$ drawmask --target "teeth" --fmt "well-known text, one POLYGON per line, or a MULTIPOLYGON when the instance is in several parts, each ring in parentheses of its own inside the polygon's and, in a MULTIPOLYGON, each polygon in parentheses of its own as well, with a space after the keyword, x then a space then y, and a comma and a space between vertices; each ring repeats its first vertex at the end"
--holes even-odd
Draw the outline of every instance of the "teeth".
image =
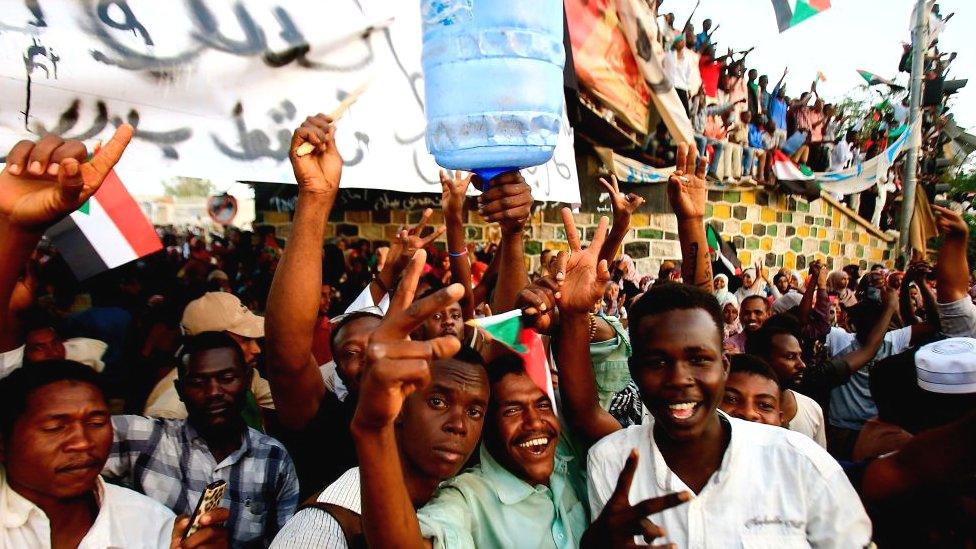
POLYGON ((673 410, 689 410, 695 407, 695 403, 691 402, 686 403, 672 404, 668 407, 673 410))
POLYGON ((519 444, 520 447, 527 448, 532 448, 545 446, 549 444, 549 439, 545 437, 538 438, 534 438, 519 444))

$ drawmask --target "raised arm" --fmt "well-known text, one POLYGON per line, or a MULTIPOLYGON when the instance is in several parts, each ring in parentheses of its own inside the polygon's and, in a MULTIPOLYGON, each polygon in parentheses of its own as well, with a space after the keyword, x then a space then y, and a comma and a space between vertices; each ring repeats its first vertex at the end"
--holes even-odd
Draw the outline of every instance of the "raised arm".
POLYGON ((34 249, 45 231, 85 203, 100 187, 106 177, 121 157, 133 134, 133 127, 123 123, 111 138, 89 161, 87 148, 81 141, 65 141, 52 133, 35 142, 24 140, 16 144, 8 153, 5 168, 0 174, 0 353, 11 350, 23 345, 23 336, 16 318, 18 281, 34 249))
POLYGON ((560 313, 557 352, 557 361, 560 373, 559 391, 562 397, 561 403, 567 419, 575 434, 583 439, 587 445, 591 445, 605 436, 621 428, 619 422, 600 406, 589 346, 591 339, 591 313, 593 306, 603 296, 605 287, 610 278, 606 260, 600 258, 599 250, 604 243, 608 221, 606 217, 602 217, 590 246, 583 251, 570 210, 565 208, 561 211, 569 242, 570 253, 561 252, 557 258, 558 266, 556 280, 563 279, 556 299, 560 313))
POLYGON ((518 172, 508 172, 492 179, 487 190, 479 198, 479 212, 487 222, 499 222, 502 232, 502 237, 499 246, 499 274, 491 304, 492 311, 496 314, 511 311, 514 307, 518 293, 529 283, 528 273, 525 267, 523 236, 524 227, 531 213, 532 200, 531 189, 518 172))
POLYGON ((967 258, 967 251, 969 231, 968 225, 961 215, 948 208, 933 205, 932 208, 937 217, 937 225, 943 236, 943 242, 939 252, 936 273, 939 303, 951 303, 959 300, 968 295, 969 283, 969 268, 967 258))
POLYGON ((311 350, 322 280, 323 240, 325 225, 338 193, 343 161, 335 145, 335 128, 330 117, 320 114, 309 118, 293 133, 290 157, 299 191, 292 232, 277 269, 269 293, 265 322, 268 353, 267 373, 278 416, 283 425, 292 429, 300 429, 316 415, 326 388, 311 350), (310 154, 298 157, 297 150, 304 141, 316 147, 310 154))
POLYGON ((407 396, 426 385, 430 379, 429 364, 434 359, 451 356, 459 350, 460 342, 451 335, 424 341, 409 341, 409 334, 431 315, 461 298, 464 292, 460 284, 453 284, 413 304, 413 299, 427 254, 420 249, 410 261, 384 320, 370 338, 357 408, 351 427, 360 466, 362 509, 364 531, 369 547, 429 548, 429 543, 422 538, 414 506, 404 479, 396 440, 394 424, 407 396))
POLYGON ((885 288, 882 301, 884 307, 883 312, 876 325, 872 327, 863 345, 857 350, 842 356, 843 360, 847 363, 849 372, 853 373, 859 370, 874 358, 882 344, 892 318, 897 311, 898 303, 896 290, 885 288))
POLYGON ((471 262, 464 238, 464 204, 466 191, 472 179, 471 175, 463 176, 460 171, 455 171, 453 176, 448 172, 441 170, 440 177, 442 188, 442 198, 441 202, 445 220, 449 258, 452 277, 453 282, 462 284, 465 290, 464 296, 460 301, 463 319, 467 321, 474 318, 474 309, 475 305, 471 280, 471 262))
POLYGON ((682 257, 682 277, 685 282, 712 291, 712 269, 710 255, 704 225, 704 212, 707 195, 705 183, 705 162, 697 163, 697 151, 694 146, 679 143, 678 147, 676 169, 669 179, 667 189, 669 201, 678 221, 678 232, 682 257))
POLYGON ((777 83, 774 88, 773 95, 776 95, 783 84, 786 77, 788 73, 788 67, 786 67, 781 77, 777 83))
POLYGON ((625 194, 620 192, 618 181, 615 175, 611 175, 609 181, 605 178, 600 178, 599 181, 609 194, 612 206, 613 224, 609 235, 601 247, 599 258, 608 262, 616 258, 617 254, 630 226, 632 216, 646 200, 634 193, 625 194))

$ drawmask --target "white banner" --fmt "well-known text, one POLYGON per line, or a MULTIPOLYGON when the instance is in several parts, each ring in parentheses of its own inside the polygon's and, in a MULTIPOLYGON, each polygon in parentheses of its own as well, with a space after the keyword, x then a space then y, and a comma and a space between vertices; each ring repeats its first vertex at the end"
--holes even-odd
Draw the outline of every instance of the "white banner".
POLYGON ((855 159, 855 165, 848 169, 834 172, 819 172, 814 174, 815 178, 820 184, 823 191, 842 196, 863 192, 869 188, 887 182, 888 169, 894 162, 901 151, 908 143, 911 136, 921 134, 917 126, 914 130, 906 127, 902 134, 880 154, 863 162, 855 159))
MULTIPOLYGON (((139 179, 156 182, 170 174, 228 180, 294 183, 287 155, 291 133, 307 115, 330 111, 349 93, 369 81, 368 89, 338 124, 337 140, 345 161, 342 186, 412 192, 440 192, 436 165, 425 146, 421 63, 421 21, 416 0, 259 1, 177 0, 88 0, 35 2, 0 0, 0 156, 18 141, 53 132, 67 139, 106 140, 120 123, 129 122, 136 127, 135 139, 117 169, 130 187, 139 179)), ((572 130, 565 122, 553 161, 523 172, 537 200, 580 202, 572 130)))

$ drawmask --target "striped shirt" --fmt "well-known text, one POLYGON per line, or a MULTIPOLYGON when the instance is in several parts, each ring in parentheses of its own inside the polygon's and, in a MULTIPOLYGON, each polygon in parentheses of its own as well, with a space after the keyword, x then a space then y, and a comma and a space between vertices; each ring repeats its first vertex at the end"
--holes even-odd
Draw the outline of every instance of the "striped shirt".
MULTIPOLYGON (((343 549, 347 548, 346 538, 338 521, 330 514, 320 509, 306 508, 295 514, 285 525, 278 534, 271 546, 272 549, 332 548, 343 549)), ((360 470, 355 467, 347 471, 328 487, 317 497, 316 501, 340 506, 361 514, 360 470)))
POLYGON ((205 441, 187 421, 127 415, 113 416, 114 438, 111 452, 102 473, 107 478, 120 480, 126 485, 162 503, 179 515, 192 513, 206 486, 220 478, 228 484, 220 506, 230 509, 230 518, 227 524, 234 547, 266 546, 295 511, 298 501, 298 481, 292 461, 283 445, 276 440, 248 427, 241 447, 217 464, 205 441))

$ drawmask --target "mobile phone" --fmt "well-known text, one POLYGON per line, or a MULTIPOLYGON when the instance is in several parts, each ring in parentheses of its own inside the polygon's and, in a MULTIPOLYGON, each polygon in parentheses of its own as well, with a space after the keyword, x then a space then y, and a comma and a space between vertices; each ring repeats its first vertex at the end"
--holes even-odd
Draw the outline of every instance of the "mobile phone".
POLYGON ((185 540, 196 532, 200 527, 199 523, 202 516, 208 512, 218 507, 226 489, 227 482, 223 480, 218 480, 207 485, 203 492, 191 517, 190 524, 182 539, 185 540))

